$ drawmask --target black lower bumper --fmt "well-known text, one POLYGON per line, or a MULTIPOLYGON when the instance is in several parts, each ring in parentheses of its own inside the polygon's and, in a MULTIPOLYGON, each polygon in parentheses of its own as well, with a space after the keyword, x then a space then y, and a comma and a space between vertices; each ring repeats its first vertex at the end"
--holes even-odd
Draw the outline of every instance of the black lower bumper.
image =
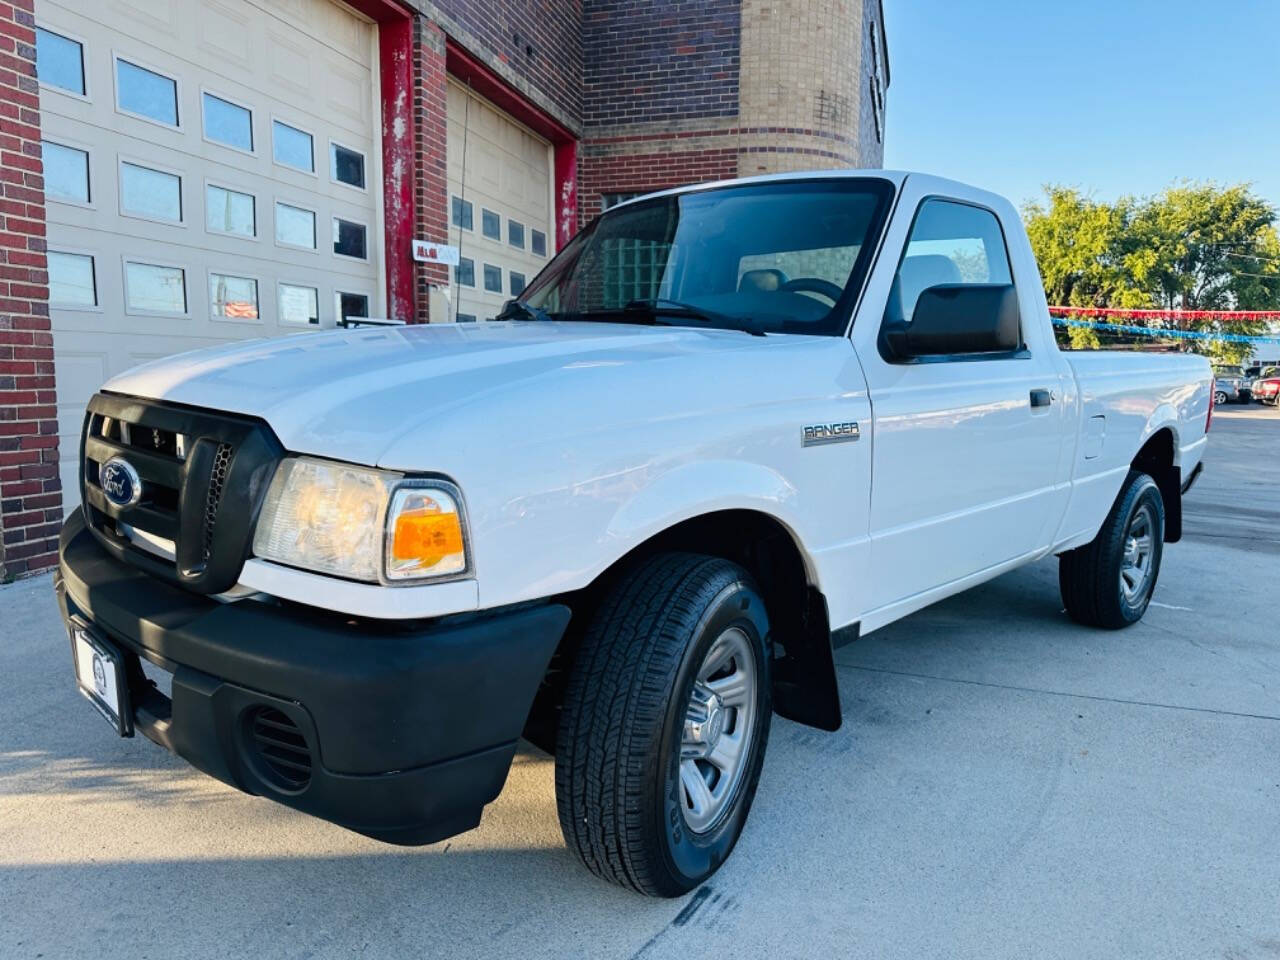
POLYGON ((402 844, 431 843, 477 825, 484 805, 500 793, 535 692, 570 616, 568 607, 551 603, 403 624, 350 620, 304 607, 247 600, 227 604, 168 585, 112 557, 100 547, 76 510, 62 529, 57 593, 64 620, 77 615, 99 629, 125 655, 134 728, 219 780, 379 839, 402 844), (269 750, 255 734, 264 721, 284 729, 297 745, 291 763, 308 768, 282 783, 269 750), (140 657, 172 673, 172 697, 163 695, 143 674, 140 657))

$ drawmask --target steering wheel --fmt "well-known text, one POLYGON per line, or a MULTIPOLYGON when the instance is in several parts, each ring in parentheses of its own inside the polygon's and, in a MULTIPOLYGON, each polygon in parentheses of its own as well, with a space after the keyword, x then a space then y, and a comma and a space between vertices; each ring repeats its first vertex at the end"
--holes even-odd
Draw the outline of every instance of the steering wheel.
POLYGON ((779 292, 812 293, 828 298, 835 304, 843 294, 842 288, 830 281, 813 277, 803 277, 790 280, 779 287, 779 292))

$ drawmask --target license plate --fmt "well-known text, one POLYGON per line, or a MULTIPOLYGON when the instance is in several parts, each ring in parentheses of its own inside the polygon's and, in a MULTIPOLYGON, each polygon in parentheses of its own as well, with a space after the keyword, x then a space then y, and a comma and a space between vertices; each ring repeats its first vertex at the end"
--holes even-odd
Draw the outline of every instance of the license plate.
POLYGON ((122 737, 132 736, 132 714, 129 704, 127 683, 123 661, 119 650, 86 623, 74 618, 69 627, 78 689, 122 737))

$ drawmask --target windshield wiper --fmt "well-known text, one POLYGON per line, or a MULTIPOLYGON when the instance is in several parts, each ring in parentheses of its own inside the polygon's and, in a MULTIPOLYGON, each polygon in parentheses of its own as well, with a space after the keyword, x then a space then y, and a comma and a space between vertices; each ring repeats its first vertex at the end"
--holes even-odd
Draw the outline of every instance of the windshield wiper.
POLYGON ((503 309, 494 319, 499 321, 512 320, 541 321, 551 321, 551 317, 546 311, 539 307, 534 306, 521 299, 513 299, 506 304, 503 309))
POLYGON ((622 312, 640 312, 651 316, 655 322, 661 322, 658 318, 664 316, 695 320, 720 327, 737 330, 756 336, 766 336, 763 329, 753 318, 730 315, 709 310, 679 301, 661 298, 631 300, 621 308, 622 312))

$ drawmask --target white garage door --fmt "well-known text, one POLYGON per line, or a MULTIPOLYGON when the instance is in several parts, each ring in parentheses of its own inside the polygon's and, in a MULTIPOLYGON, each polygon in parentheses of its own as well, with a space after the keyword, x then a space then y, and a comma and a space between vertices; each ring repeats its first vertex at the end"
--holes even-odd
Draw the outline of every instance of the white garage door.
POLYGON ((343 314, 385 314, 376 27, 333 0, 38 0, 37 67, 41 83, 50 278, 64 494, 68 508, 79 501, 75 459, 84 404, 104 380, 142 361, 219 342, 330 327, 343 314))
POLYGON ((461 322, 492 319, 506 300, 518 294, 546 263, 552 240, 552 149, 550 144, 486 101, 451 81, 448 92, 448 184, 450 196, 451 242, 460 247, 461 264, 454 269, 450 290, 454 317, 461 322))

